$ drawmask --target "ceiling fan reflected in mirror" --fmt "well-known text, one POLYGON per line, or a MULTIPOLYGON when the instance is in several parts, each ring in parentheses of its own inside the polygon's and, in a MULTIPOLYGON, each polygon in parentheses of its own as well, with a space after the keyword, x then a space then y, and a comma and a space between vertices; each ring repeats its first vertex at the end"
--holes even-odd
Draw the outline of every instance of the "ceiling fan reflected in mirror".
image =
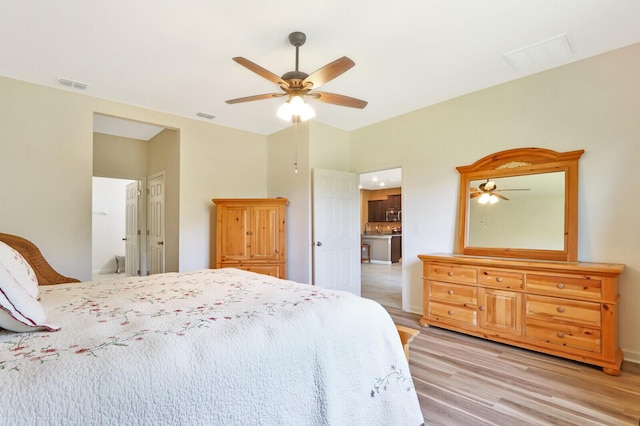
POLYGON ((478 203, 483 204, 494 204, 501 200, 510 200, 506 197, 499 193, 505 191, 528 191, 528 188, 499 189, 497 189, 496 182, 491 180, 487 179, 487 181, 479 185, 478 188, 470 187, 470 199, 478 198, 478 203))
POLYGON ((228 100, 227 104, 234 104, 278 97, 288 96, 288 100, 278 109, 277 116, 285 120, 296 123, 315 117, 315 111, 305 102, 305 97, 318 101, 341 106, 363 109, 368 105, 366 101, 343 95, 333 93, 316 91, 315 89, 339 76, 354 66, 355 64, 352 60, 344 56, 322 67, 309 75, 299 70, 299 48, 306 42, 306 35, 301 32, 292 32, 289 36, 289 41, 296 49, 295 70, 287 72, 280 77, 273 73, 243 57, 233 57, 234 61, 264 78, 278 85, 282 92, 262 94, 228 100))

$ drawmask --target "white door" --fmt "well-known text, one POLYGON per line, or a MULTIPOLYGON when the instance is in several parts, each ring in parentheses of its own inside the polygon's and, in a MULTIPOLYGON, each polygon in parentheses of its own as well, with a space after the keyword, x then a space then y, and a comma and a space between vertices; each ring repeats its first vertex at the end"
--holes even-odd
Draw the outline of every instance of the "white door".
POLYGON ((126 204, 125 247, 125 276, 132 276, 140 274, 140 235, 138 217, 138 204, 140 195, 139 182, 133 182, 126 185, 126 204))
POLYGON ((322 287, 348 291, 357 295, 361 293, 359 201, 358 183, 357 174, 330 170, 313 169, 313 224, 312 228, 313 236, 313 284, 322 287))
POLYGON ((165 231, 164 186, 165 180, 164 171, 150 177, 148 181, 147 222, 148 274, 156 274, 165 272, 165 250, 164 246, 165 242, 164 237, 165 231))

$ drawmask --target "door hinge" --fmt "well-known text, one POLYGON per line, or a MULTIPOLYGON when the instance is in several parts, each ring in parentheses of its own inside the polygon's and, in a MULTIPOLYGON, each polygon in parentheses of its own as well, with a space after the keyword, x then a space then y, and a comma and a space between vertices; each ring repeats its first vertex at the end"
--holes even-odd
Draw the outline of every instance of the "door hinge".
POLYGON ((137 233, 137 235, 141 235, 141 230, 138 230, 137 233))
POLYGON ((147 231, 147 236, 151 235, 150 234, 150 232, 148 229, 147 231))
POLYGON ((137 275, 140 276, 141 272, 141 271, 139 268, 137 271, 137 275))

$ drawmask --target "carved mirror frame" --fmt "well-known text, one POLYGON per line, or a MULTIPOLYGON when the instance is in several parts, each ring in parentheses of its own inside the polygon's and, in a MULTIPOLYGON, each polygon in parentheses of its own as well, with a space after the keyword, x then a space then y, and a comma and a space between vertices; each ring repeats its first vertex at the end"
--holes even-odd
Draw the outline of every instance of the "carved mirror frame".
POLYGON ((485 157, 470 165, 457 167, 460 174, 459 209, 458 218, 457 254, 494 257, 563 261, 577 261, 578 256, 577 252, 578 244, 577 230, 578 224, 578 160, 585 150, 579 150, 561 153, 547 149, 537 148, 519 148, 498 152, 485 157), (470 182, 478 180, 555 172, 565 171, 564 236, 564 250, 549 250, 505 247, 501 248, 479 247, 473 247, 467 246, 469 225, 470 191, 470 182))

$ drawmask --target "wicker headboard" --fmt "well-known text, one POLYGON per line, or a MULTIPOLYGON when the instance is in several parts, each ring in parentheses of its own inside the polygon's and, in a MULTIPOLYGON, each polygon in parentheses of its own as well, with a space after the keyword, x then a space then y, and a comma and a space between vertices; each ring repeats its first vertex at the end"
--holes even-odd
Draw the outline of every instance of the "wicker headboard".
POLYGON ((46 285, 77 282, 81 282, 74 278, 66 277, 56 272, 46 260, 41 253, 37 246, 30 241, 21 237, 4 233, 0 233, 0 240, 13 248, 20 253, 31 266, 35 272, 39 285, 46 285))

